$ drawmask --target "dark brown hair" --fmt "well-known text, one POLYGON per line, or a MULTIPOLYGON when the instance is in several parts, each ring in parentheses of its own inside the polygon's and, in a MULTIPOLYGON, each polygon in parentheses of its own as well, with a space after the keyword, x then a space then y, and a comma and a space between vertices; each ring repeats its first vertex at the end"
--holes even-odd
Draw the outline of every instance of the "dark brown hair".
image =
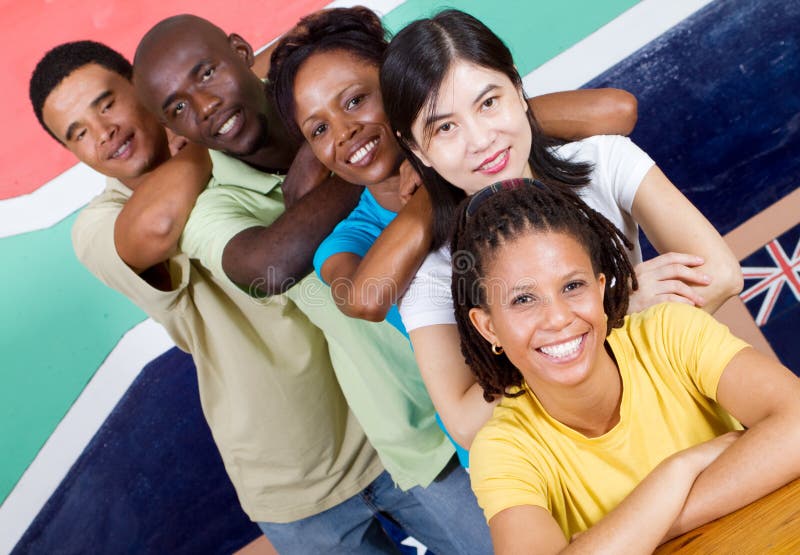
POLYGON ((508 387, 522 385, 522 375, 505 354, 494 355, 489 344, 471 323, 469 313, 472 308, 488 309, 484 277, 498 248, 521 234, 554 232, 567 234, 575 239, 589 254, 595 274, 603 273, 606 277, 604 307, 608 320, 608 331, 622 325, 628 306, 630 292, 629 285, 635 290, 638 286, 632 266, 625 251, 632 249, 632 244, 617 227, 601 214, 590 207, 569 187, 562 185, 550 185, 528 179, 517 179, 496 184, 479 192, 470 200, 466 200, 460 205, 451 243, 453 259, 452 291, 462 353, 484 391, 484 397, 488 400, 499 394, 505 394, 508 387))
POLYGON ((272 54, 268 79, 272 86, 278 112, 287 130, 298 140, 304 139, 295 121, 294 83, 297 73, 304 62, 311 56, 316 53, 340 50, 379 68, 387 44, 386 33, 377 15, 363 5, 350 8, 338 8, 318 11, 301 19, 298 24, 281 39, 272 54))

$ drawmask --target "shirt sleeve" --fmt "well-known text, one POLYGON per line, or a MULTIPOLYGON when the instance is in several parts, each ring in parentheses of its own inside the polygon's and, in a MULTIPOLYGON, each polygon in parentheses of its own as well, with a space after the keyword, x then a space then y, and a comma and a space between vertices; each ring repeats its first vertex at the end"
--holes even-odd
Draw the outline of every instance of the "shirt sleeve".
POLYGON ((336 254, 343 253, 351 253, 363 258, 377 239, 382 230, 374 218, 370 217, 365 207, 364 195, 359 203, 346 219, 339 223, 330 234, 320 245, 315 254, 313 264, 318 275, 322 280, 321 269, 327 259, 336 254))
POLYGON ((231 186, 221 185, 206 189, 198 198, 180 240, 180 249, 190 257, 197 260, 219 279, 233 283, 222 268, 222 258, 225 248, 232 238, 246 229, 269 226, 284 212, 284 205, 279 199, 247 189, 231 186))
POLYGON ((726 367, 732 358, 742 349, 750 345, 733 335, 727 327, 702 310, 692 306, 679 303, 666 303, 657 306, 660 317, 661 332, 669 359, 677 363, 677 367, 703 395, 716 401, 717 386, 726 367))
POLYGON ((547 495, 546 479, 530 456, 514 438, 520 432, 514 430, 508 423, 487 425, 478 434, 472 444, 470 451, 470 481, 479 505, 483 510, 487 522, 494 516, 503 510, 517 506, 529 505, 538 506, 550 511, 547 495))
POLYGON ((170 260, 170 273, 173 279, 173 288, 169 291, 163 291, 152 286, 129 267, 119 256, 114 241, 114 227, 116 219, 124 205, 124 201, 102 194, 81 211, 72 229, 73 248, 79 261, 104 284, 123 294, 157 321, 163 322, 167 314, 181 309, 185 300, 185 292, 189 279, 189 259, 180 255, 170 260))
POLYGON ((399 302, 398 306, 404 327, 409 332, 415 329, 433 325, 448 324, 456 324, 451 288, 451 270, 449 250, 443 248, 429 254, 423 262, 404 295, 399 302))
POLYGON ((610 185, 612 194, 618 206, 630 215, 635 196, 642 181, 647 173, 655 164, 651 157, 627 137, 612 135, 607 136, 598 136, 591 139, 596 144, 598 151, 596 163, 596 171, 600 174, 602 179, 610 185))

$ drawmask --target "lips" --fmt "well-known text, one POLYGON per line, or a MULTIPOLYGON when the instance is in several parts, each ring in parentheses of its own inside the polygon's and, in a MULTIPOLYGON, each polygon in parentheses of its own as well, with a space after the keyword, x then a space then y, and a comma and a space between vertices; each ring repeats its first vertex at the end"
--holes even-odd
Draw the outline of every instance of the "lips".
POLYGON ((110 148, 111 150, 107 159, 122 160, 130 158, 133 150, 133 139, 134 133, 131 133, 123 139, 113 144, 110 148))
POLYGON ((229 139, 237 134, 244 124, 244 118, 242 110, 237 108, 237 109, 228 110, 216 117, 211 122, 210 129, 212 138, 218 140, 220 139, 225 140, 229 139))
POLYGON ((375 149, 380 141, 379 137, 374 137, 357 145, 351 149, 347 158, 346 159, 346 163, 352 165, 359 165, 361 166, 369 164, 374 157, 375 149))
POLYGON ((510 157, 510 147, 497 152, 487 159, 486 159, 477 167, 475 171, 486 174, 492 175, 501 172, 508 164, 510 157))

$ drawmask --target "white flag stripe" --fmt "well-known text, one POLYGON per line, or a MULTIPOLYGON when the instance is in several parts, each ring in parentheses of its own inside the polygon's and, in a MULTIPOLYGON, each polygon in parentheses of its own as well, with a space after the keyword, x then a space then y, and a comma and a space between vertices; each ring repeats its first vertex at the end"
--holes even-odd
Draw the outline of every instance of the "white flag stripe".
POLYGON ((674 0, 667 2, 660 0, 644 0, 584 39, 525 76, 523 82, 526 93, 532 96, 558 91, 578 88, 638 50, 693 13, 708 4, 712 0, 674 0))
POLYGON ((75 462, 144 366, 174 345, 162 326, 148 319, 128 331, 101 365, 0 507, 0 553, 7 553, 11 551, 75 462))

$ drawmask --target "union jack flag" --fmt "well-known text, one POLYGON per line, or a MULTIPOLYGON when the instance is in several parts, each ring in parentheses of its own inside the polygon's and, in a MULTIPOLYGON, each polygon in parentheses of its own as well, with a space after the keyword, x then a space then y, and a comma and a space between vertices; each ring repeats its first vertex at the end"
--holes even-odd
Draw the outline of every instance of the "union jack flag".
POLYGON ((777 238, 765 245, 764 249, 774 265, 764 266, 742 267, 743 275, 746 283, 750 280, 758 280, 742 291, 739 296, 746 303, 766 293, 761 301, 755 320, 757 326, 763 326, 767 323, 775 308, 784 286, 793 294, 796 301, 800 302, 800 240, 798 240, 790 257, 788 256, 783 246, 777 238))

